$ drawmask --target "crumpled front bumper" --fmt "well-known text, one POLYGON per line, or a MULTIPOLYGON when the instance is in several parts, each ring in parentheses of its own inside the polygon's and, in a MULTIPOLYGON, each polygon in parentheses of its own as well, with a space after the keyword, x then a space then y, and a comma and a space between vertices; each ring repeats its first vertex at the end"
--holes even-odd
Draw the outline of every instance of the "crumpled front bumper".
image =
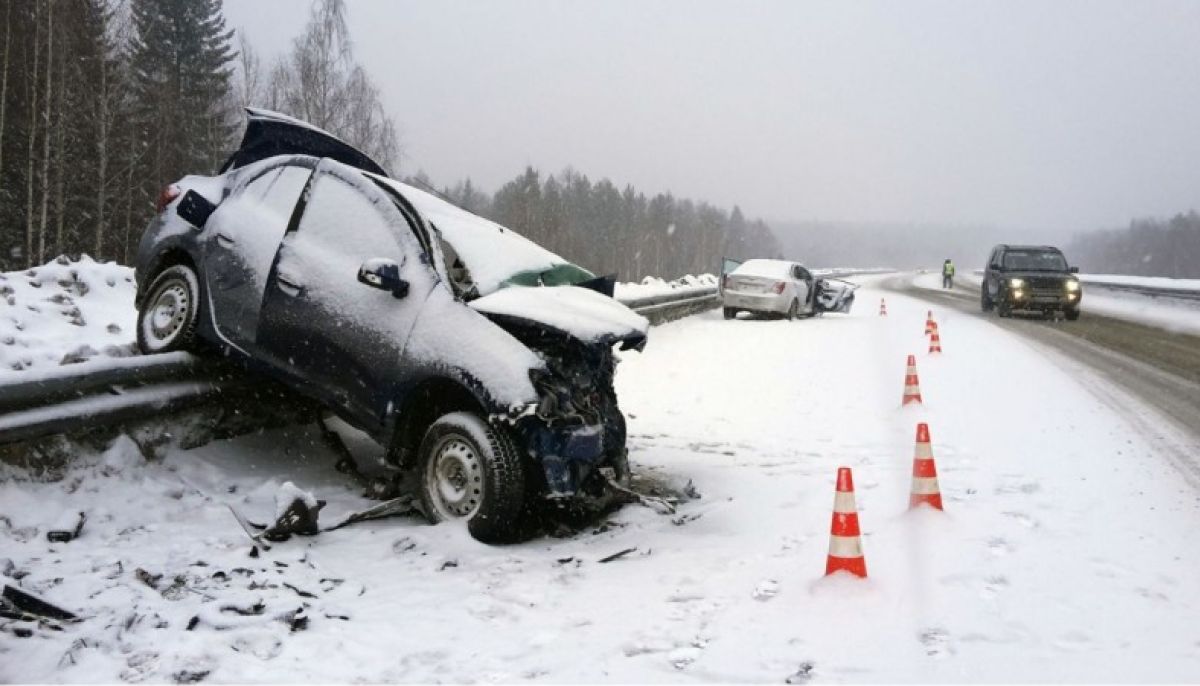
POLYGON ((601 465, 605 457, 604 425, 598 424, 551 427, 533 417, 522 428, 527 449, 544 470, 547 484, 547 495, 552 498, 573 496, 579 491, 583 483, 592 472, 601 465))

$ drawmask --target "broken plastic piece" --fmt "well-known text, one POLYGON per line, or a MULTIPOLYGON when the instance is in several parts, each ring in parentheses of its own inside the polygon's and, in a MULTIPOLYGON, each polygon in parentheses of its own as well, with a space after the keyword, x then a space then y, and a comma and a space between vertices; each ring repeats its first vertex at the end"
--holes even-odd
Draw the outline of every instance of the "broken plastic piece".
POLYGON ((38 597, 9 585, 5 585, 1 596, 5 604, 23 613, 56 620, 73 622, 79 620, 78 616, 73 613, 56 606, 38 597))
POLYGON ((86 514, 78 511, 77 516, 65 515, 48 531, 47 536, 48 540, 52 542, 68 542, 79 537, 86 520, 86 514))

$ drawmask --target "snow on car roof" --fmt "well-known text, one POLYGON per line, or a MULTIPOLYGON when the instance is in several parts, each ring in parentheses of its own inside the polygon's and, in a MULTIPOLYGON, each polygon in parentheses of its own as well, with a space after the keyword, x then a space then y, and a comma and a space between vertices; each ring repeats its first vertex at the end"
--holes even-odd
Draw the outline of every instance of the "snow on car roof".
POLYGON ((429 193, 386 177, 372 176, 392 187, 416 207, 419 212, 440 231, 443 239, 450 244, 469 270, 479 295, 486 295, 499 289, 503 283, 515 274, 532 271, 543 272, 570 262, 506 227, 461 209, 429 193))
POLYGON ((739 265, 731 274, 771 278, 790 278, 789 270, 793 263, 780 260, 766 259, 751 259, 739 265))

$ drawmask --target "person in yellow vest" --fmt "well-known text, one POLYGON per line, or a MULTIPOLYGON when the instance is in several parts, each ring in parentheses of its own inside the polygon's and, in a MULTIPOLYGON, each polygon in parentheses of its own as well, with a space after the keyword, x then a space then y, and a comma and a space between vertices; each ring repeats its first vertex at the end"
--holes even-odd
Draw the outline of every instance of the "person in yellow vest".
POLYGON ((942 269, 943 288, 949 289, 953 288, 953 279, 955 272, 955 268, 950 258, 948 258, 944 261, 942 269))

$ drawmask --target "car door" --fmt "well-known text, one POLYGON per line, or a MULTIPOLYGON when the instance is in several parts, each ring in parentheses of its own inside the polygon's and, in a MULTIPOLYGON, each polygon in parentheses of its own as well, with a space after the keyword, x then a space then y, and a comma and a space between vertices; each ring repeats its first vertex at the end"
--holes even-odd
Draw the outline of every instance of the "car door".
POLYGON ((797 265, 798 275, 800 281, 804 286, 804 295, 801 300, 802 306, 801 310, 811 314, 816 313, 815 281, 811 273, 803 266, 797 265))
POLYGON ((792 264, 790 270, 790 274, 792 281, 796 300, 799 302, 799 309, 803 310, 808 302, 809 296, 809 286, 807 282, 804 278, 804 270, 799 264, 792 264))
POLYGON ((413 219, 400 210, 394 199, 360 171, 330 160, 322 160, 312 175, 298 210, 298 219, 290 225, 281 242, 270 273, 260 315, 256 342, 273 363, 314 395, 371 428, 382 423, 394 386, 399 382, 401 353, 426 298, 438 280, 413 219), (402 298, 358 281, 358 271, 365 262, 380 259, 395 261, 409 288, 402 298))
POLYGON ((1003 250, 998 248, 994 250, 989 258, 988 263, 985 269, 985 284, 988 294, 988 298, 994 302, 999 298, 1001 289, 1001 281, 1003 274, 1001 261, 1003 257, 1003 250))
POLYGON ((255 338, 259 313, 272 263, 302 191, 312 171, 314 160, 300 161, 291 160, 253 170, 247 178, 240 180, 214 212, 206 225, 206 274, 209 296, 217 332, 225 341, 246 352, 251 352, 255 338))

